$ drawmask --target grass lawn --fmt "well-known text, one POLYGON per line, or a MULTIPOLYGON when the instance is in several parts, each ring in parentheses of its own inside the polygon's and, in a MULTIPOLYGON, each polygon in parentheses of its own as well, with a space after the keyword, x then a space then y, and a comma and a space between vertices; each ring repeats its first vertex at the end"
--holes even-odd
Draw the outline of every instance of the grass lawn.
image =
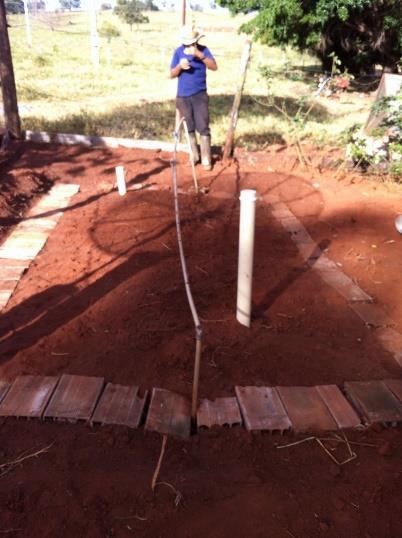
MULTIPOLYGON (((149 12, 150 23, 134 26, 132 30, 108 10, 98 13, 98 30, 106 21, 119 28, 120 36, 111 39, 110 44, 102 37, 100 48, 100 68, 94 71, 90 58, 89 20, 86 13, 43 14, 32 19, 33 47, 29 48, 26 43, 23 15, 9 16, 11 42, 21 117, 25 129, 167 140, 171 140, 175 114, 174 96, 177 82, 168 76, 171 55, 177 43, 179 15, 175 13, 149 12)), ((252 57, 248 72, 236 134, 238 144, 252 149, 276 142, 291 141, 289 125, 281 112, 267 105, 267 83, 260 73, 261 66, 266 66, 276 72, 270 91, 276 104, 291 115, 298 110, 300 97, 307 99, 303 107, 308 108, 317 85, 313 71, 319 69, 316 60, 308 55, 253 43, 252 57), (298 77, 288 77, 289 66, 298 67, 298 77)), ((228 118, 238 77, 240 59, 245 37, 236 32, 245 18, 216 14, 188 13, 188 21, 193 15, 197 25, 204 30, 206 37, 202 42, 208 45, 216 57, 219 68, 217 72, 209 72, 208 77, 213 143, 223 144, 228 124, 228 118)), ((364 122, 372 99, 370 95, 347 92, 337 99, 319 98, 312 111, 300 127, 302 137, 319 144, 323 143, 340 144, 344 133, 355 124, 364 122)))

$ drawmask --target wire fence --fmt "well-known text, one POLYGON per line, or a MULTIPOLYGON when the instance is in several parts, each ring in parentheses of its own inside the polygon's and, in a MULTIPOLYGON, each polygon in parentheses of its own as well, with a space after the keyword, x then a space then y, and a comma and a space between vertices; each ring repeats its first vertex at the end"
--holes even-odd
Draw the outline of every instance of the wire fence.
MULTIPOLYGON (((29 15, 32 46, 27 45, 28 37, 24 30, 26 22, 23 14, 19 13, 9 18, 21 118, 35 118, 28 128, 35 129, 53 127, 47 120, 70 117, 64 124, 53 122, 54 129, 70 128, 68 132, 73 131, 103 135, 108 134, 116 136, 119 126, 125 136, 136 136, 138 131, 149 137, 170 134, 172 129, 164 119, 175 111, 174 101, 177 81, 169 80, 169 68, 174 49, 178 44, 179 18, 163 14, 150 16, 151 24, 145 24, 131 33, 128 26, 109 10, 97 12, 97 29, 100 36, 97 42, 97 52, 100 57, 100 65, 97 70, 91 62, 91 34, 90 13, 84 10, 80 11, 48 12, 41 9, 32 9, 29 15), (101 32, 106 22, 115 26, 121 34, 117 37, 110 39, 101 32)), ((216 26, 206 25, 209 34, 205 40, 222 66, 217 76, 211 76, 211 82, 219 81, 220 94, 232 95, 236 79, 236 72, 244 39, 237 35, 234 25, 229 26, 224 22, 222 33, 217 22, 216 26)), ((228 108, 230 98, 225 100, 223 106, 228 108)))
MULTIPOLYGON (((23 13, 9 16, 10 33, 20 112, 26 129, 105 136, 122 136, 130 138, 166 139, 170 137, 174 123, 175 99, 177 81, 169 79, 169 68, 174 49, 178 44, 178 14, 150 14, 150 24, 144 24, 131 33, 128 26, 109 10, 97 12, 100 37, 97 44, 101 63, 96 69, 91 61, 91 30, 89 13, 85 11, 49 12, 39 11, 30 13, 32 46, 28 46, 23 13), (101 31, 106 22, 115 25, 121 34, 109 40, 101 31)), ((282 120, 277 114, 258 105, 255 99, 268 95, 267 82, 261 74, 261 66, 267 65, 272 73, 272 93, 287 110, 294 110, 300 98, 310 99, 317 89, 319 66, 311 57, 294 52, 271 48, 255 43, 244 92, 238 133, 244 132, 244 144, 254 144, 254 140, 281 141, 289 129, 287 125, 278 126, 282 120), (293 78, 292 68, 298 76, 293 78)), ((223 139, 236 85, 244 37, 239 35, 235 26, 218 27, 219 21, 217 17, 213 24, 200 25, 206 35, 204 40, 218 61, 219 70, 208 75, 211 121, 214 140, 223 139)), ((321 122, 318 113, 311 119, 320 123, 319 130, 325 121, 324 107, 321 122)), ((348 110, 349 122, 355 121, 349 113, 355 111, 353 102, 348 110)), ((368 88, 375 87, 368 79, 368 88)))

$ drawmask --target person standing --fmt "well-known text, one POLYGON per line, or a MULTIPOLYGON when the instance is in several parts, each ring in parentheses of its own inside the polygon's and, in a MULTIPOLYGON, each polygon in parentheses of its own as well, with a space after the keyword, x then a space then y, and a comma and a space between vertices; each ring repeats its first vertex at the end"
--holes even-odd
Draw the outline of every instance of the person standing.
POLYGON ((212 166, 211 155, 211 142, 209 120, 208 99, 206 77, 206 70, 209 69, 213 71, 217 71, 217 63, 210 50, 205 46, 198 43, 202 36, 193 26, 183 26, 181 32, 181 44, 174 52, 170 66, 170 78, 178 78, 176 105, 181 117, 185 117, 189 133, 191 148, 193 155, 194 164, 199 163, 199 155, 196 134, 196 130, 200 135, 201 163, 206 170, 211 170, 212 166))

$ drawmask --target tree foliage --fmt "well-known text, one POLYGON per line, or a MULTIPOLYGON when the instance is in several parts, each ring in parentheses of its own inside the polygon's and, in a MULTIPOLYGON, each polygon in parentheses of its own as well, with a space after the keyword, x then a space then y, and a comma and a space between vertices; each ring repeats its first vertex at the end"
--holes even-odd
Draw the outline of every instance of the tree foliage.
POLYGON ((118 37, 121 35, 119 30, 118 29, 118 28, 108 21, 104 21, 102 25, 99 29, 99 35, 102 37, 106 38, 109 43, 110 43, 113 38, 118 37))
POLYGON ((81 0, 60 0, 60 4, 63 9, 70 10, 75 8, 76 9, 82 8, 81 7, 81 0))
POLYGON ((317 54, 327 69, 333 61, 328 58, 331 53, 335 53, 345 67, 354 72, 370 72, 376 63, 396 71, 402 55, 402 17, 401 0, 218 0, 221 6, 228 7, 232 13, 243 13, 256 12, 256 16, 240 28, 245 32, 254 34, 256 38, 267 44, 281 46, 287 44, 295 46, 301 50, 309 50, 317 54))
POLYGON ((133 24, 148 23, 150 19, 141 12, 141 4, 136 0, 117 0, 117 4, 114 11, 121 19, 129 25, 131 30, 133 24))

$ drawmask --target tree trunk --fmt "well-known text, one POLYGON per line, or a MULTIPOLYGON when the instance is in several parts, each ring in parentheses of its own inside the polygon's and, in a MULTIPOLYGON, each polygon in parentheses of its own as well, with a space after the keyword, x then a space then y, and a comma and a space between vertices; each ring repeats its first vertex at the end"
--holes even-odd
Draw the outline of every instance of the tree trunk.
POLYGON ((6 130, 14 137, 21 138, 21 124, 18 109, 16 89, 14 75, 8 31, 6 17, 6 13, 4 0, 0 0, 0 79, 1 83, 5 122, 6 130))

